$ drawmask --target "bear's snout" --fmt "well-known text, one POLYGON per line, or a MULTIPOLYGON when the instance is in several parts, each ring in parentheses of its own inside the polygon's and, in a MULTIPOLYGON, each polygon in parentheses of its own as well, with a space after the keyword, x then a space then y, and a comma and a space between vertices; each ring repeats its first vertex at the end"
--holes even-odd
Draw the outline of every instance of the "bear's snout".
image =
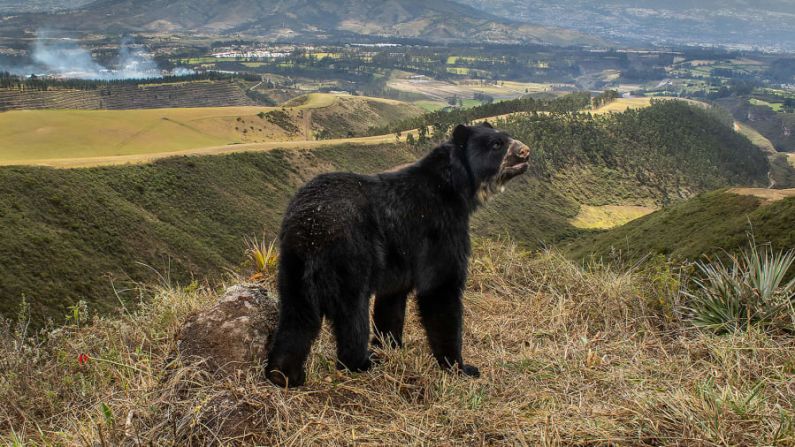
POLYGON ((511 139, 508 149, 501 165, 497 180, 498 184, 503 184, 509 180, 527 171, 529 167, 528 162, 530 155, 530 148, 522 142, 511 139))
POLYGON ((528 161, 530 154, 530 148, 523 143, 517 140, 511 140, 511 144, 510 144, 508 152, 515 155, 518 159, 524 161, 528 161))

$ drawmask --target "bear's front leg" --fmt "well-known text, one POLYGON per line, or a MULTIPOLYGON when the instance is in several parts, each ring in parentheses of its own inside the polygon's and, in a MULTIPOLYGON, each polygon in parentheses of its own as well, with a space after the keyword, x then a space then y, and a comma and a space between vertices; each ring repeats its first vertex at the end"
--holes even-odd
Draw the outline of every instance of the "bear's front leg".
POLYGON ((480 375, 478 368, 464 363, 462 355, 463 309, 462 299, 463 281, 451 280, 442 285, 427 291, 418 291, 417 300, 421 321, 425 329, 433 355, 442 367, 446 369, 458 368, 461 372, 469 376, 476 377, 480 375))

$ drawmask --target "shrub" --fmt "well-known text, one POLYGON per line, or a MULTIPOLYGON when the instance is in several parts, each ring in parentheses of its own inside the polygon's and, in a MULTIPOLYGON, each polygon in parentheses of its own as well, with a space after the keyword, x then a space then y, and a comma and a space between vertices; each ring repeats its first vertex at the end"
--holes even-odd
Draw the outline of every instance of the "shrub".
POLYGON ((720 332, 732 332, 746 329, 752 326, 758 326, 764 329, 775 328, 791 331, 795 328, 795 279, 786 280, 789 272, 795 262, 795 250, 774 252, 770 246, 758 247, 752 239, 749 249, 738 255, 728 255, 728 260, 703 261, 695 263, 700 277, 694 280, 694 289, 686 294, 691 301, 690 306, 694 323, 698 326, 720 332))

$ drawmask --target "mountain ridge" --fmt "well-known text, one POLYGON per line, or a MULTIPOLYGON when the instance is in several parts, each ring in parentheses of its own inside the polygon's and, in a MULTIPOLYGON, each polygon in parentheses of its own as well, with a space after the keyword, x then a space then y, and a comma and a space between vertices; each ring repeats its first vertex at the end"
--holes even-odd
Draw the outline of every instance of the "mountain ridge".
POLYGON ((56 14, 24 14, 6 23, 27 22, 29 28, 42 28, 53 27, 85 32, 201 33, 223 35, 249 35, 266 39, 327 38, 342 35, 353 37, 358 36, 411 38, 444 42, 471 41, 510 43, 596 44, 602 41, 574 31, 512 21, 450 0, 383 0, 376 2, 353 0, 311 2, 307 0, 234 0, 225 2, 210 0, 197 3, 186 0, 171 1, 161 0, 100 0, 80 8, 56 14))
POLYGON ((718 45, 746 49, 750 47, 759 47, 767 49, 792 51, 795 47, 792 24, 795 19, 795 2, 780 0, 766 0, 753 2, 746 0, 701 0, 697 1, 679 0, 672 1, 650 0, 611 0, 600 2, 588 0, 565 0, 553 2, 546 0, 459 0, 464 3, 499 16, 566 28, 633 44, 682 45, 718 45))

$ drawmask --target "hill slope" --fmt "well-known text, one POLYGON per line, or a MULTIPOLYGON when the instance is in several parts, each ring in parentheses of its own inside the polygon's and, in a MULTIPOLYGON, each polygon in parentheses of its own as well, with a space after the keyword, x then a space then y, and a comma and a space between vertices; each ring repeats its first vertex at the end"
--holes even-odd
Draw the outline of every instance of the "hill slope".
POLYGON ((678 260, 693 259, 722 250, 732 251, 745 246, 748 240, 747 233, 752 232, 758 242, 770 242, 777 249, 789 249, 795 246, 795 190, 745 190, 740 189, 710 192, 659 211, 612 230, 582 237, 567 246, 565 251, 577 258, 585 258, 591 255, 609 258, 620 252, 624 260, 635 260, 650 254, 664 254, 678 260))
POLYGON ((0 164, 36 164, 51 160, 76 159, 116 156, 139 155, 195 150, 201 148, 252 143, 314 140, 318 135, 326 138, 345 137, 350 133, 360 133, 370 127, 421 114, 421 109, 401 102, 372 98, 323 94, 312 94, 288 107, 247 106, 243 107, 209 107, 129 110, 18 110, 0 113, 0 164))
POLYGON ((326 38, 333 36, 388 36, 448 41, 538 42, 558 44, 593 43, 597 40, 575 32, 533 25, 514 23, 450 0, 390 0, 374 2, 364 0, 322 1, 296 0, 235 0, 229 1, 209 0, 198 2, 187 0, 100 0, 79 10, 54 16, 40 15, 25 16, 18 18, 43 28, 57 24, 59 29, 100 32, 120 32, 242 34, 273 39, 326 38))
MULTIPOLYGON (((117 306, 111 294, 111 278, 122 284, 127 280, 150 281, 154 275, 148 265, 182 282, 213 275, 242 261, 243 236, 275 237, 285 205, 297 187, 318 173, 334 170, 376 172, 417 159, 425 149, 399 144, 373 146, 335 146, 306 151, 279 150, 214 157, 184 157, 167 159, 148 165, 65 170, 25 167, 0 167, 0 232, 0 245, 0 314, 13 315, 23 295, 29 298, 38 322, 46 318, 62 319, 67 307, 83 297, 101 312, 117 306)), ((734 184, 765 183, 767 168, 765 158, 754 146, 703 112, 683 104, 663 104, 643 110, 594 118, 583 115, 560 114, 516 116, 502 126, 534 148, 536 175, 521 176, 475 215, 472 224, 475 235, 508 235, 529 248, 582 234, 572 223, 582 205, 635 205, 668 203, 706 190, 734 184)))

